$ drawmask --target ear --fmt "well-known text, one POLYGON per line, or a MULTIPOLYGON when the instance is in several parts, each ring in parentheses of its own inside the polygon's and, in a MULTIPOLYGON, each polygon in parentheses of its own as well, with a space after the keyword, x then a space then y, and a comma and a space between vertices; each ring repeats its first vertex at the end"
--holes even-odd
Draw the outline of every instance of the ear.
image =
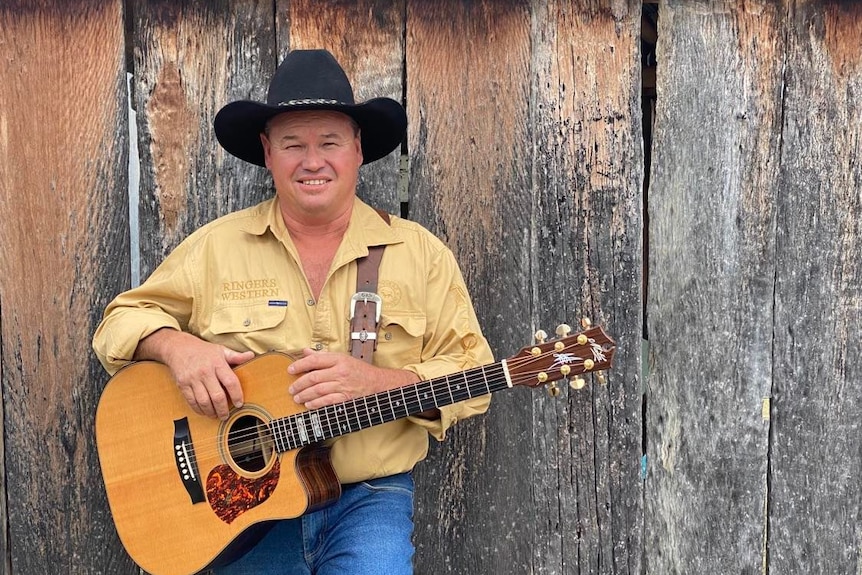
POLYGON ((364 159, 362 151, 361 135, 361 131, 358 127, 356 130, 355 143, 359 160, 360 167, 363 163, 364 159))
POLYGON ((266 168, 270 170, 271 147, 271 143, 265 133, 261 132, 259 135, 262 147, 263 147, 265 164, 266 168))

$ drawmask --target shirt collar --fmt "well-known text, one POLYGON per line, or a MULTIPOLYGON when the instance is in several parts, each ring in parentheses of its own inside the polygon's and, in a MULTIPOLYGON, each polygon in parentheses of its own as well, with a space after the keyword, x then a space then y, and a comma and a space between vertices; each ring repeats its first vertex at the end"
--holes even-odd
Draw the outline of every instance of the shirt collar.
MULTIPOLYGON (((343 243, 357 258, 368 254, 368 246, 397 244, 403 241, 397 231, 384 220, 378 212, 357 197, 354 201, 354 205, 350 223, 344 237, 343 243)), ((260 236, 271 230, 274 236, 283 241, 289 237, 280 212, 277 197, 273 198, 256 206, 252 216, 246 222, 243 230, 250 234, 260 236)))

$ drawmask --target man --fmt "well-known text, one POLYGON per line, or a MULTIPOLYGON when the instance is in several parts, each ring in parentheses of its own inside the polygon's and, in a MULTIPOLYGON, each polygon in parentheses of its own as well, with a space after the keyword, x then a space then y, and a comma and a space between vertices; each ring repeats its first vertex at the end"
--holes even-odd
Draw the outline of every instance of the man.
MULTIPOLYGON (((243 101, 229 103, 216 115, 215 128, 219 142, 229 153, 270 170, 276 191, 276 198, 215 220, 193 233, 172 252, 144 284, 118 296, 107 309, 94 338, 94 350, 110 374, 132 360, 155 359, 169 366, 180 392, 194 412, 223 419, 243 402, 243 391, 232 368, 267 350, 302 351, 289 370, 296 378, 288 390, 297 404, 315 409, 493 362, 453 255, 438 239, 416 224, 394 216, 385 218, 355 197, 359 166, 387 155, 401 143, 407 118, 399 102, 381 97, 356 105, 347 76, 328 51, 292 51, 273 75, 266 103, 243 101), (351 325, 351 307, 367 304, 367 297, 356 299, 358 264, 378 246, 384 246, 378 272, 380 326, 359 330, 351 325)), ((240 560, 215 570, 220 574, 314 573, 319 574, 412 573, 412 467, 427 454, 429 433, 441 440, 450 425, 487 409, 489 398, 485 396, 344 435, 331 444, 332 462, 342 487, 342 497, 333 504, 293 520, 281 521, 240 560)))

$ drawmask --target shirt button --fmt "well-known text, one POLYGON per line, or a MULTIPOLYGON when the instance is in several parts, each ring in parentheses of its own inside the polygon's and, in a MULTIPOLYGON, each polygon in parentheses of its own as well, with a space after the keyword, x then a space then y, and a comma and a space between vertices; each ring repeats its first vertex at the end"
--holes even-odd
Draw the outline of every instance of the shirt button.
POLYGON ((243 326, 248 327, 251 325, 251 320, 248 318, 246 318, 243 323, 243 326))
POLYGON ((308 299, 307 301, 307 305, 310 306, 314 306, 315 304, 315 300, 313 299, 308 299))
POLYGON ((323 349, 323 344, 321 343, 316 343, 314 347, 315 350, 319 351, 323 349))
POLYGON ((390 332, 386 332, 384 336, 385 340, 389 341, 390 340, 392 339, 392 333, 390 332))

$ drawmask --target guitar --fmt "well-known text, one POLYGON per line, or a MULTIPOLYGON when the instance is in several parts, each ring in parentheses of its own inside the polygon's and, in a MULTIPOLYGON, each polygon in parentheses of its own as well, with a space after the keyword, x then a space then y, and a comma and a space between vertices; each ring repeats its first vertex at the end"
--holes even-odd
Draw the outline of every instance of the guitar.
MULTIPOLYGON (((340 487, 323 441, 475 397, 522 385, 534 387, 610 367, 616 345, 599 326, 580 333, 537 343, 499 362, 314 410, 295 404, 287 390, 294 378, 286 371, 293 359, 279 351, 262 354, 234 370, 242 384, 245 402, 241 408, 234 408, 226 422, 200 416, 190 410, 165 365, 150 361, 135 362, 121 369, 109 381, 100 398, 95 423, 97 448, 108 500, 120 539, 132 559, 144 570, 155 575, 188 575, 231 561, 274 520, 299 517, 340 497, 340 487)), ((583 386, 584 380, 578 376, 572 387, 583 386)))

